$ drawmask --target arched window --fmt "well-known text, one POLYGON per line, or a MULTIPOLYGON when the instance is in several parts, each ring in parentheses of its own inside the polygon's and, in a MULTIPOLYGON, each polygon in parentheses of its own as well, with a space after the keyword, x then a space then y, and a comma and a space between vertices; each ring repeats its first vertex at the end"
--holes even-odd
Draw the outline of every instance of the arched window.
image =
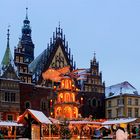
POLYGON ((101 102, 102 101, 98 100, 98 107, 101 107, 101 102))
POLYGON ((58 98, 58 102, 63 102, 63 93, 60 93, 58 98))
POLYGON ((65 101, 68 102, 70 101, 70 97, 69 93, 66 93, 65 96, 65 101))
POLYGON ((75 96, 73 92, 71 95, 72 102, 75 102, 75 96))
POLYGON ((96 98, 92 99, 92 106, 96 106, 96 99, 94 99, 96 98))
POLYGON ((25 107, 26 109, 31 108, 31 104, 30 101, 26 101, 25 103, 25 107))

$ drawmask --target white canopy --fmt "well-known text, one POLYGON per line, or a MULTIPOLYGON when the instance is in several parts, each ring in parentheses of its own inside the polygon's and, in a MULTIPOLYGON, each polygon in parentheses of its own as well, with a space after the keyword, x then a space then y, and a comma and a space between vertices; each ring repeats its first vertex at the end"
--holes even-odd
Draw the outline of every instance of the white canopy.
POLYGON ((35 110, 27 109, 29 113, 31 113, 32 116, 36 119, 43 124, 52 124, 52 122, 45 116, 43 112, 35 110))
POLYGON ((103 123, 99 122, 91 121, 84 120, 80 120, 82 121, 70 121, 70 124, 92 124, 101 125, 103 123))
POLYGON ((108 125, 115 124, 128 123, 136 121, 137 118, 132 118, 128 119, 122 118, 121 119, 111 120, 106 121, 101 124, 104 125, 108 125))
POLYGON ((18 122, 9 121, 0 121, 0 126, 24 126, 21 124, 16 123, 18 122))

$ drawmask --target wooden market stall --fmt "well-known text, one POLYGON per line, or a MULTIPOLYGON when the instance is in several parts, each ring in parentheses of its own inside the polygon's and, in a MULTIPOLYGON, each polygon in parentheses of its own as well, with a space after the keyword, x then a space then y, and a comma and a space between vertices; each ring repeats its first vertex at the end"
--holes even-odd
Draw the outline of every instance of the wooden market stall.
POLYGON ((132 125, 136 123, 134 122, 137 122, 137 118, 121 118, 119 119, 114 119, 105 121, 101 124, 104 126, 109 126, 109 127, 111 131, 111 135, 110 135, 106 138, 110 139, 108 138, 115 138, 115 133, 117 129, 117 128, 119 125, 124 127, 122 128, 124 128, 128 131, 131 131, 129 132, 128 133, 128 137, 131 138, 132 138, 133 135, 132 132, 131 128, 132 130, 132 125), (130 128, 128 128, 129 125, 130 128))
POLYGON ((0 128, 1 138, 8 139, 16 139, 17 137, 17 132, 16 134, 17 127, 20 127, 24 125, 20 124, 16 123, 18 122, 12 121, 0 121, 0 128))
POLYGON ((73 136, 73 138, 91 138, 91 136, 93 133, 94 129, 97 129, 101 127, 102 126, 101 122, 94 121, 82 120, 79 121, 77 120, 73 121, 69 121, 69 125, 71 132, 73 136))
POLYGON ((29 109, 28 109, 20 116, 19 117, 18 122, 20 122, 24 124, 26 128, 27 135, 25 135, 26 138, 35 139, 39 139, 43 138, 43 126, 44 128, 47 124, 49 127, 49 136, 51 132, 50 126, 52 123, 45 115, 43 112, 35 110, 29 109))

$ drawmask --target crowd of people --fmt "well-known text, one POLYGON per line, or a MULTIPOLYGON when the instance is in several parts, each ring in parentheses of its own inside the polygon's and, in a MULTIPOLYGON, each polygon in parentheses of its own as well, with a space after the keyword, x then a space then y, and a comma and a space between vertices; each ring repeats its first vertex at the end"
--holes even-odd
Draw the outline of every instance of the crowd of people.
POLYGON ((116 125, 111 125, 107 128, 108 127, 103 127, 100 129, 95 129, 93 135, 92 134, 91 139, 108 139, 123 140, 133 140, 140 139, 140 124, 118 124, 116 125))

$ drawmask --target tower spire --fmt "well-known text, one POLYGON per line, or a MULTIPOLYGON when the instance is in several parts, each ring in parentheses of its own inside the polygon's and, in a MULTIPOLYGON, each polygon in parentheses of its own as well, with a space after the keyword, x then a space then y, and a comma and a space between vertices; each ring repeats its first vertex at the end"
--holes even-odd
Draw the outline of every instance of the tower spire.
POLYGON ((60 22, 59 20, 58 32, 60 35, 60 22))
POLYGON ((1 63, 3 68, 4 68, 10 64, 11 64, 11 61, 13 61, 12 53, 11 52, 9 42, 9 35, 10 37, 9 29, 10 25, 8 25, 7 34, 7 45, 6 50, 1 63))
POLYGON ((94 50, 94 54, 93 61, 96 61, 96 52, 94 50))
POLYGON ((10 25, 8 25, 7 34, 7 47, 9 47, 9 43, 10 37, 9 39, 10 34, 9 31, 10 31, 9 27, 10 29, 10 25))
POLYGON ((26 7, 26 19, 28 19, 28 7, 26 7))

